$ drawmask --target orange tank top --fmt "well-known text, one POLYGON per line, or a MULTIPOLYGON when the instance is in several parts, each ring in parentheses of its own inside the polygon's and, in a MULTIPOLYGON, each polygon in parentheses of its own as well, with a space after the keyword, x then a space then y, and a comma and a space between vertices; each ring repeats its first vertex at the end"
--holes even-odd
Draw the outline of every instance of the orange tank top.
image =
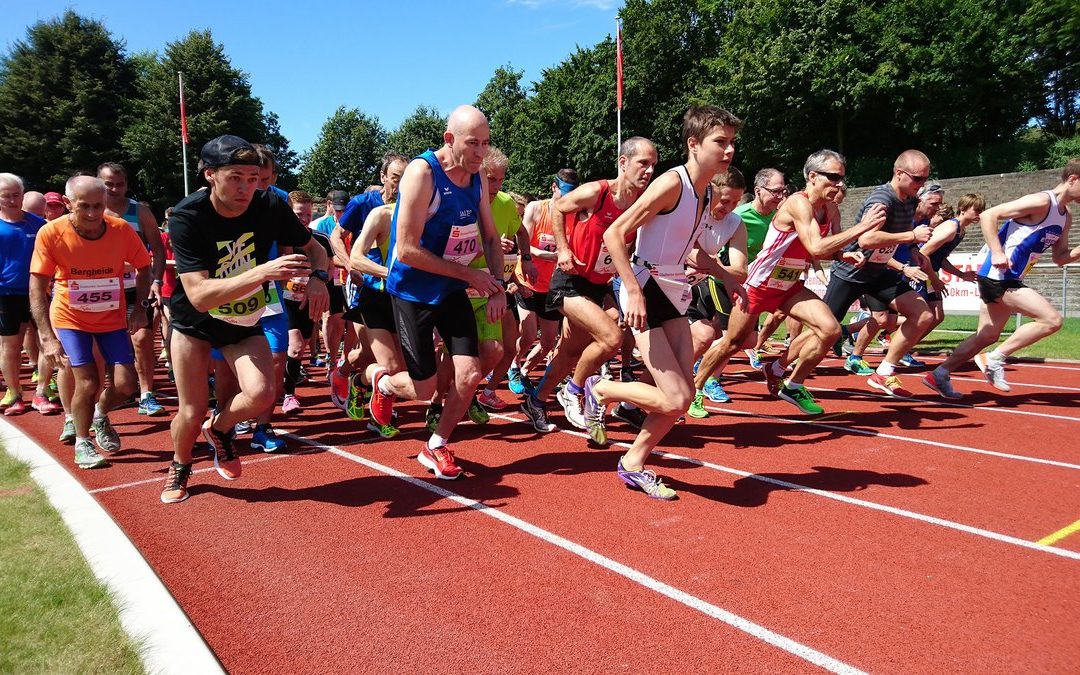
MULTIPOLYGON (((540 209, 539 215, 531 233, 530 240, 530 246, 552 253, 556 252, 556 245, 552 227, 552 211, 556 213, 555 217, 562 217, 561 213, 554 209, 553 200, 548 200, 540 209)), ((519 258, 517 266, 517 277, 521 284, 534 291, 543 293, 548 291, 551 277, 556 264, 555 260, 545 260, 535 257, 533 261, 537 270, 537 277, 535 282, 527 282, 522 267, 522 262, 519 258)))

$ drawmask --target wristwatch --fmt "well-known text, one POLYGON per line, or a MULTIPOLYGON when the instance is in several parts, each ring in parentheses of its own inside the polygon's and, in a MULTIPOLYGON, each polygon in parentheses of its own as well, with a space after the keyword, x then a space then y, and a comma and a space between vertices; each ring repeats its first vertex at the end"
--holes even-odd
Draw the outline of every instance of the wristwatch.
POLYGON ((317 279, 325 283, 329 283, 329 276, 326 271, 321 269, 316 269, 318 270, 313 270, 309 276, 313 278, 317 279))
POLYGON ((153 301, 148 298, 141 301, 141 306, 144 308, 148 308, 152 306, 153 306, 153 301))

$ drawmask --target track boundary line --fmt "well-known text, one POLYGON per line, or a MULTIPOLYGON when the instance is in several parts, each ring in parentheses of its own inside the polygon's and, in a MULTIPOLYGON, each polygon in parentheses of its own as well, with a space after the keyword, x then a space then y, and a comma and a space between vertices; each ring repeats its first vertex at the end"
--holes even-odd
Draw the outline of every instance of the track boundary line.
POLYGON ((854 675, 865 672, 774 631, 652 577, 631 567, 607 557, 582 545, 483 503, 463 496, 420 478, 415 477, 343 449, 318 443, 291 433, 284 435, 398 479, 472 509, 595 564, 692 609, 693 609, 830 672, 854 675))
MULTIPOLYGON (((1042 544, 941 518, 817 489, 764 476, 663 450, 654 450, 652 454, 663 457, 775 485, 796 491, 803 492, 853 505, 860 506, 902 517, 940 526, 993 540, 1080 561, 1080 553, 1042 544)), ((588 439, 588 435, 583 432, 558 428, 559 432, 588 439)), ((492 412, 491 416, 523 423, 522 419, 492 412)), ((619 441, 611 444, 622 447, 629 448, 631 444, 619 441)))
POLYGON ((1039 540, 1038 543, 1042 545, 1051 545, 1063 539, 1076 532, 1080 531, 1080 520, 1077 521, 1039 540))

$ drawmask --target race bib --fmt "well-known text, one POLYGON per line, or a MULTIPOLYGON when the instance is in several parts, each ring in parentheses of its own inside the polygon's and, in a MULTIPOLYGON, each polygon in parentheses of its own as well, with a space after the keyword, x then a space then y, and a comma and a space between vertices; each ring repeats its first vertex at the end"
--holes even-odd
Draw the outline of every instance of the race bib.
POLYGON ((503 282, 509 282, 516 268, 519 258, 519 254, 504 254, 503 259, 503 282))
POLYGON ((765 284, 766 287, 779 290, 788 290, 801 280, 802 275, 806 269, 806 260, 781 258, 777 263, 765 284))
POLYGON ((555 238, 553 234, 543 233, 539 235, 538 242, 538 248, 539 248, 545 251, 554 253, 557 249, 555 238))
POLYGON ((111 277, 109 278, 70 280, 68 284, 68 304, 71 309, 88 312, 101 312, 119 310, 122 292, 122 286, 119 277, 111 277))
POLYGON ((333 285, 338 286, 344 286, 348 277, 348 272, 346 269, 339 267, 334 267, 333 281, 333 285))
POLYGON ((297 276, 285 282, 282 295, 287 300, 299 302, 303 300, 305 296, 306 286, 306 279, 302 279, 297 276))
POLYGON ((136 286, 136 270, 128 264, 125 264, 125 269, 123 273, 123 287, 125 290, 130 289, 134 289, 136 286))
POLYGON ((452 227, 442 257, 447 260, 467 267, 480 253, 480 242, 478 236, 478 226, 474 223, 452 227))
POLYGON ((650 270, 650 275, 657 283, 668 299, 680 314, 685 313, 690 303, 692 296, 692 287, 685 270, 680 266, 672 266, 672 268, 654 268, 650 270))
POLYGON ((869 262, 874 263, 879 263, 883 264, 891 260, 897 247, 894 246, 877 249, 873 251, 869 259, 869 262))
POLYGON ((593 269, 594 273, 605 275, 614 274, 616 270, 608 248, 604 242, 601 242, 601 246, 595 263, 593 269))
POLYGON ((260 287, 246 297, 232 301, 211 309, 209 313, 212 317, 235 325, 246 326, 255 326, 267 308, 267 293, 260 287))

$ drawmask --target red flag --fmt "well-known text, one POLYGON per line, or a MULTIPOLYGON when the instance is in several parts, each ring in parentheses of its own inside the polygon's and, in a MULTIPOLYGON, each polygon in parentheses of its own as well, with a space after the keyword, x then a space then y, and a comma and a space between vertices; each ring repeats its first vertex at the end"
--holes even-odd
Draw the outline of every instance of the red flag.
POLYGON ((621 37, 621 22, 617 26, 616 60, 617 58, 617 108, 621 110, 623 103, 623 51, 621 37))
POLYGON ((182 77, 179 81, 180 103, 180 116, 182 141, 184 145, 188 144, 189 140, 187 126, 185 100, 183 90, 182 77))

